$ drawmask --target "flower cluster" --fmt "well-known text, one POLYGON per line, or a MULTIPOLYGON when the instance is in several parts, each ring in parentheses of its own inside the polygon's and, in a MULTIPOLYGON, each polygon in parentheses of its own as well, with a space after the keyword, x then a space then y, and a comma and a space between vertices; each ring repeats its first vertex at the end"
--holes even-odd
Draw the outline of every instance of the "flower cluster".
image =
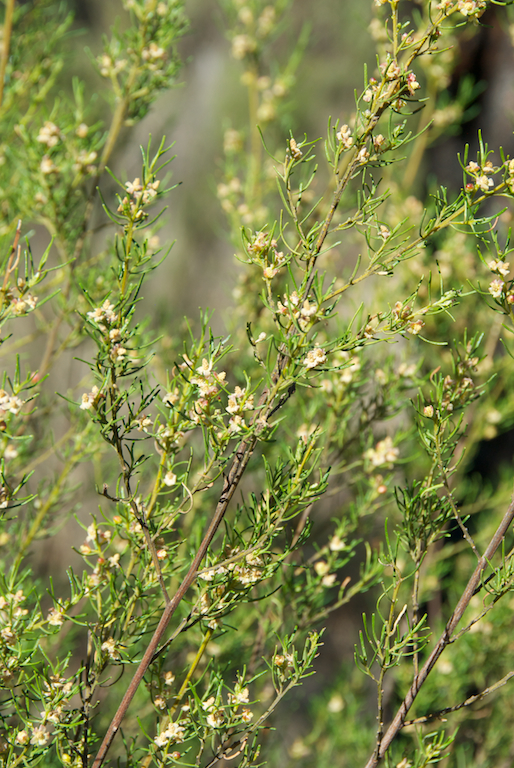
POLYGON ((87 393, 83 393, 81 400, 80 409, 85 410, 89 410, 95 406, 100 394, 99 388, 95 384, 91 391, 87 393))
POLYGON ((254 399, 252 394, 248 394, 246 388, 241 388, 236 385, 234 392, 229 395, 228 402, 226 410, 231 416, 229 423, 229 432, 239 432, 245 425, 243 415, 244 411, 251 411, 254 407, 254 399))
POLYGON ((284 316, 288 316, 296 322, 302 331, 306 331, 318 320, 321 315, 319 304, 310 301, 307 297, 302 303, 299 297, 297 291, 293 291, 290 295, 284 294, 283 301, 277 300, 277 310, 280 315, 284 316))
POLYGON ((40 130, 36 140, 50 148, 52 148, 58 144, 62 137, 60 129, 52 122, 46 121, 40 130))
POLYGON ((338 576, 334 573, 330 573, 330 565, 324 560, 322 559, 317 561, 314 565, 314 569, 317 575, 321 578, 321 582, 322 586, 327 588, 333 586, 338 576))
POLYGON ((148 204, 157 196, 160 180, 148 181, 142 184, 140 178, 136 178, 133 182, 126 182, 125 187, 128 194, 118 200, 120 201, 117 210, 118 213, 122 214, 134 222, 141 222, 149 215, 143 210, 143 206, 148 204))
POLYGON ((109 78, 116 77, 119 73, 125 69, 128 63, 126 59, 114 59, 109 53, 102 53, 97 59, 100 74, 104 77, 109 78))
POLYGON ((20 278, 17 283, 16 288, 19 295, 15 297, 13 288, 8 288, 3 291, 3 301, 5 306, 9 307, 9 308, 15 316, 21 316, 27 314, 35 309, 39 298, 28 291, 25 281, 20 278))
POLYGON ((308 351, 307 355, 303 361, 303 365, 308 369, 313 369, 326 362, 327 356, 324 350, 320 347, 317 346, 313 349, 308 351))
POLYGON ((104 322, 111 326, 117 319, 117 315, 114 310, 114 306, 106 299, 100 308, 98 307, 86 313, 91 322, 95 323, 101 330, 105 331, 106 329, 104 322))
POLYGON ((159 747, 163 747, 170 743, 180 743, 184 741, 185 727, 178 722, 171 722, 166 726, 165 730, 158 734, 154 739, 155 744, 159 747))
POLYGON ((343 124, 340 128, 336 133, 336 137, 341 144, 342 148, 346 150, 350 149, 353 145, 354 139, 351 134, 351 130, 347 124, 343 124))
POLYGON ((392 437, 388 436, 377 443, 375 448, 370 448, 364 453, 364 457, 370 464, 372 468, 387 466, 391 467, 397 460, 399 455, 399 449, 393 446, 392 437))
POLYGON ((510 283, 506 279, 510 272, 510 264, 500 259, 496 259, 489 261, 487 265, 493 274, 498 275, 490 282, 488 289, 489 293, 497 300, 505 301, 509 304, 514 304, 514 294, 510 288, 509 289, 510 283))
POLYGON ((490 161, 485 162, 482 167, 478 163, 471 161, 465 168, 466 172, 473 177, 474 181, 466 183, 466 191, 470 192, 479 189, 483 192, 489 192, 494 186, 494 181, 489 175, 496 173, 499 169, 493 165, 490 161))
MULTIPOLYGON (((191 383, 195 385, 199 391, 199 395, 190 414, 191 420, 199 424, 203 416, 209 413, 211 402, 219 396, 219 387, 224 383, 226 376, 225 371, 216 372, 213 368, 213 361, 203 358, 201 365, 196 368, 195 375, 191 377, 191 383)), ((187 367, 192 363, 187 359, 183 365, 187 367)))
POLYGON ((0 389, 0 420, 4 420, 10 412, 12 415, 18 415, 22 407, 26 401, 21 400, 17 395, 10 395, 2 389, 0 389))

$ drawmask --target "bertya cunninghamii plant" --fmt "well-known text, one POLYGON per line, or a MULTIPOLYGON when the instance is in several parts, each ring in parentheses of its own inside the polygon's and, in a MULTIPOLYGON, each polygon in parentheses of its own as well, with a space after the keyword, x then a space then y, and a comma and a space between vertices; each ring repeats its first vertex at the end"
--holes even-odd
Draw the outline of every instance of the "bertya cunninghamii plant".
MULTIPOLYGON (((476 95, 476 85, 466 80, 452 101, 447 92, 461 42, 478 32, 494 5, 483 0, 374 0, 371 27, 377 50, 342 117, 330 118, 324 142, 306 136, 299 126, 285 125, 302 56, 310 56, 306 32, 288 52, 286 39, 295 1, 225 0, 221 4, 234 65, 248 94, 248 125, 226 124, 218 193, 239 265, 226 335, 213 333, 208 312, 171 331, 150 323, 143 293, 153 272, 166 268, 157 233, 169 182, 170 148, 164 139, 142 147, 140 173, 134 180, 110 167, 123 128, 139 122, 163 90, 174 86, 180 66, 176 43, 188 28, 181 0, 121 0, 119 21, 90 59, 111 112, 98 108, 88 82, 65 76, 73 21, 64 3, 5 0, 0 67, 0 202, 3 263, 0 308, 3 377, 1 390, 0 759, 3 766, 342 766, 511 765, 514 653, 511 637, 514 570, 511 525, 514 515, 509 472, 486 484, 470 471, 477 446, 513 423, 512 344, 514 285, 509 259, 514 190, 514 160, 479 134, 477 153, 461 147, 462 188, 446 190, 422 173, 432 143, 460 125, 476 95), (336 616, 355 626, 351 605, 361 614, 354 636, 356 666, 336 656, 331 677, 305 701, 300 730, 285 703, 324 657, 336 616), (50 578, 35 567, 32 553, 75 513, 72 548, 61 540, 50 578)), ((495 15, 514 39, 508 3, 494 3, 495 15)))

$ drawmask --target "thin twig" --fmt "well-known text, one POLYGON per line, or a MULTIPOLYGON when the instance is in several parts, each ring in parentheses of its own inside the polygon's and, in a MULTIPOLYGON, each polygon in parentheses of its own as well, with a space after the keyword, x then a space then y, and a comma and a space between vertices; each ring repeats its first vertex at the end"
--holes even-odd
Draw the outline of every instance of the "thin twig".
MULTIPOLYGON (((177 607, 196 578, 201 563, 223 519, 229 504, 245 471, 258 440, 259 430, 257 427, 255 432, 240 444, 228 473, 225 477, 223 488, 212 519, 187 573, 172 599, 165 607, 160 620, 140 663, 110 724, 93 764, 92 768, 100 768, 107 754, 109 748, 122 722, 143 677, 154 658, 169 623, 177 607)), ((261 397, 255 413, 261 423, 266 422, 273 408, 274 399, 266 388, 261 397), (265 406, 267 401, 267 405, 262 411, 259 407, 265 406)), ((280 354, 272 379, 274 384, 278 382, 286 364, 287 356, 280 354)))
POLYGON ((390 745, 405 725, 405 718, 422 686, 447 645, 452 641, 452 636, 460 621, 481 579, 483 570, 486 568, 506 534, 514 518, 514 501, 512 501, 483 555, 480 559, 459 601, 446 625, 445 629, 432 652, 419 673, 415 676, 411 686, 390 726, 366 765, 366 768, 375 768, 382 759, 390 745))
POLYGON ((445 708, 436 712, 404 722, 404 726, 423 724, 435 719, 440 719, 445 715, 457 711, 462 708, 469 706, 477 701, 481 700, 506 684, 510 679, 514 677, 514 672, 510 672, 503 677, 503 678, 479 693, 468 698, 464 701, 454 706, 445 708))
POLYGON ((2 52, 0 62, 0 108, 3 102, 3 96, 6 70, 9 57, 11 36, 12 32, 12 23, 14 10, 15 0, 6 0, 5 14, 3 28, 2 52))

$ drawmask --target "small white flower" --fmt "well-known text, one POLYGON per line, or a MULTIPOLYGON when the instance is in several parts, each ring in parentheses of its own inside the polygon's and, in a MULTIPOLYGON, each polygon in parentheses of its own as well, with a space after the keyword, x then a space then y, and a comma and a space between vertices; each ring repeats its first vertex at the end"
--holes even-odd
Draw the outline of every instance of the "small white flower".
POLYGON ((44 746, 48 743, 50 736, 46 729, 42 724, 38 726, 32 726, 32 736, 30 740, 30 744, 37 746, 44 746))
POLYGON ((505 277, 509 274, 510 270, 510 264, 504 261, 500 260, 492 260, 488 262, 489 269, 494 273, 498 273, 505 277))
POLYGON ((58 127, 52 122, 46 121, 43 127, 41 128, 36 140, 39 142, 44 144, 50 148, 55 146, 58 142, 60 138, 61 133, 58 127))
POLYGON ((417 319, 410 322, 407 327, 408 332, 414 335, 418 335, 424 326, 426 324, 421 319, 417 319))
POLYGON ((59 627, 63 625, 65 618, 64 614, 60 611, 55 609, 56 608, 51 608, 48 614, 47 619, 48 624, 59 627))
POLYGON ((314 569, 319 576, 323 576, 327 574, 331 568, 325 560, 320 560, 315 563, 314 568, 314 569))
POLYGON ((365 148, 367 147, 362 147, 359 151, 357 157, 358 161, 362 164, 366 162, 369 158, 369 151, 365 148))
POLYGON ((492 178, 488 178, 485 174, 476 177, 476 183, 479 188, 484 192, 488 192, 490 188, 494 186, 494 182, 492 178))
POLYGON ((207 719, 207 723, 213 728, 218 728, 222 726, 224 721, 224 714, 223 710, 219 709, 210 713, 207 719))
POLYGON ((336 134, 336 138, 341 142, 344 149, 350 149, 353 144, 354 140, 352 136, 351 137, 351 132, 348 125, 344 124, 336 134))
POLYGON ((491 295, 495 298, 501 298, 503 291, 504 285, 503 281, 499 279, 494 279, 490 284, 488 290, 491 295))
POLYGON ((171 487, 175 485, 177 480, 177 478, 175 474, 170 470, 170 471, 168 471, 163 479, 163 482, 166 486, 171 487))
POLYGON ((41 171, 44 175, 48 175, 57 171, 57 167, 52 160, 48 155, 44 155, 41 161, 40 166, 41 171))
POLYGON ((399 449, 393 446, 392 438, 388 436, 383 440, 379 441, 374 448, 368 449, 363 456, 369 460, 373 467, 378 467, 394 463, 397 459, 399 455, 399 449))
POLYGON ((115 640, 111 637, 102 643, 101 648, 102 652, 106 653, 112 660, 120 660, 120 654, 116 647, 115 640))
POLYGON ((209 712, 213 711, 215 708, 215 703, 216 701, 214 696, 210 696, 206 701, 202 702, 202 709, 209 712))
POLYGON ((307 369, 311 369, 315 368, 319 365, 321 365, 325 362, 327 358, 326 354, 323 349, 319 347, 315 347, 314 349, 310 350, 307 354, 306 358, 303 360, 303 364, 307 369))
POLYGON ((346 547, 345 541, 341 539, 338 535, 334 535, 329 543, 329 549, 334 552, 343 551, 346 547))

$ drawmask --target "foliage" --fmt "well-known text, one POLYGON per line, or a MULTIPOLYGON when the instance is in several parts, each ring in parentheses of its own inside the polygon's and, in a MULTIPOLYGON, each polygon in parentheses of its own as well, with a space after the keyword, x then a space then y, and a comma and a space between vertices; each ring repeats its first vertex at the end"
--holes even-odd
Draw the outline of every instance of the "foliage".
MULTIPOLYGON (((113 760, 124 766, 288 764, 269 728, 282 722, 291 740, 290 764, 396 766, 507 764, 513 748, 507 683, 514 674, 509 628, 514 575, 510 528, 514 512, 505 481, 490 488, 469 474, 474 450, 512 420, 510 340, 514 287, 509 261, 514 161, 480 137, 476 160, 463 149, 461 190, 453 191, 419 182, 426 152, 447 130, 455 132, 471 109, 477 88, 467 79, 452 102, 446 90, 461 36, 477 30, 488 5, 484 0, 376 1, 371 29, 377 44, 377 68, 371 62, 346 119, 329 119, 325 143, 284 127, 308 33, 284 55, 290 2, 225 0, 223 6, 233 58, 240 63, 250 108, 248 128, 227 126, 218 194, 240 265, 227 334, 215 335, 206 312, 166 344, 149 320, 143 289, 165 256, 156 237, 172 159, 165 139, 141 148, 141 174, 131 181, 107 168, 124 126, 136 124, 175 81, 180 64, 175 44, 187 28, 181 0, 123 0, 122 19, 91 60, 103 81, 110 114, 105 125, 95 112, 88 84, 77 79, 62 93, 73 20, 61 3, 16 4, 6 0, 2 55, 1 233, 3 258, 0 315, 5 370, 0 392, 2 529, 0 593, 1 757, 3 765, 94 766, 113 760), (281 705, 321 662, 334 619, 356 602, 365 607, 355 649, 356 670, 339 658, 340 668, 313 701, 309 726, 299 733, 281 705), (75 555, 64 549, 51 580, 32 566, 33 551, 75 513, 75 555), (78 504, 96 486, 98 510, 85 522, 78 504), (52 238, 47 248, 32 245, 27 231, 37 224, 52 238), (99 253, 92 235, 102 226, 108 234, 99 253)), ((508 22, 509 9, 498 3, 497 14, 508 22)))

